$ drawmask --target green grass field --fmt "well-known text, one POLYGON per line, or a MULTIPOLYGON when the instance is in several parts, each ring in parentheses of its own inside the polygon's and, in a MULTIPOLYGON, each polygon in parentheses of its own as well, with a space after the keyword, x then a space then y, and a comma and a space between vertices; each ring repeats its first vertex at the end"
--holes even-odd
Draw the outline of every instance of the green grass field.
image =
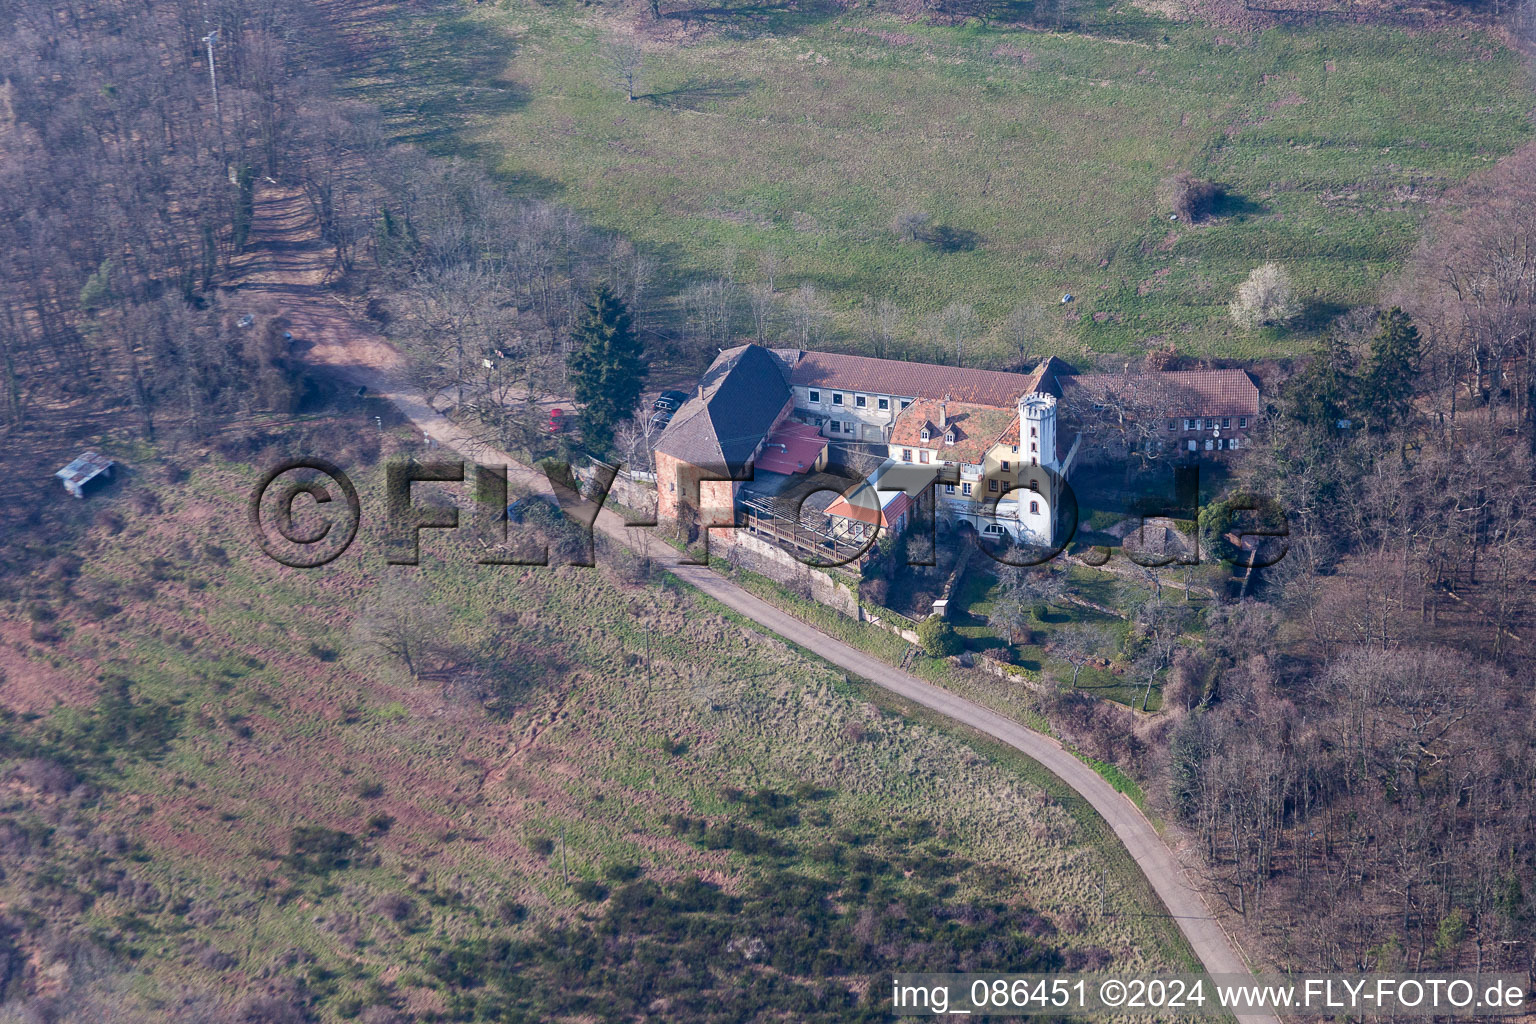
POLYGON ((755 24, 755 31, 708 31, 682 46, 649 38, 633 104, 608 70, 609 42, 629 31, 604 8, 517 5, 398 22, 399 60, 362 85, 375 98, 420 70, 433 84, 389 111, 393 131, 439 150, 485 159, 516 192, 563 201, 659 254, 667 285, 725 272, 749 284, 763 252, 783 254, 782 293, 810 281, 834 313, 829 343, 855 345, 862 296, 891 297, 905 313, 906 353, 939 356, 928 319, 950 302, 972 303, 985 330, 966 360, 986 364, 1018 357, 998 328, 1021 303, 1043 313, 1036 352, 1138 351, 1172 342, 1188 354, 1251 357, 1291 351, 1341 306, 1367 300, 1413 246, 1424 213, 1450 184, 1506 155, 1530 137, 1528 77, 1515 54, 1476 34, 1333 25, 1227 37, 1193 23, 1168 23, 1118 5, 1096 11, 1086 34, 1052 34, 1001 25, 935 28, 864 13, 755 24), (1254 265, 1273 258, 1289 268, 1306 309, 1292 331, 1237 334, 1224 313, 1234 286, 1254 265), (1154 199, 1160 178, 1185 170, 1223 182, 1232 194, 1215 221, 1193 227, 1169 221, 1154 199), (897 239, 887 225, 902 210, 922 210, 962 241, 951 249, 897 239))

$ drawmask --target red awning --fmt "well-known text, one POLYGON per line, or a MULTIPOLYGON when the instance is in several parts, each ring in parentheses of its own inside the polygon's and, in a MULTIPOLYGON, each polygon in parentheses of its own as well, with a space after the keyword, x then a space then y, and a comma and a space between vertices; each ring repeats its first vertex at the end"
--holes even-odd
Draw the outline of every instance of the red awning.
POLYGON ((797 422, 785 422, 770 435, 755 464, 757 469, 784 474, 809 473, 827 446, 827 442, 815 427, 797 422))

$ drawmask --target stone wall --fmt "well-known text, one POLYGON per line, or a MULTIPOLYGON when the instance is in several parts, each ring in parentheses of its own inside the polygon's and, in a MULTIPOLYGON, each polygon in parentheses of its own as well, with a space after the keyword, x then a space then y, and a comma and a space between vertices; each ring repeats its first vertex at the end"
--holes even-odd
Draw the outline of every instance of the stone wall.
POLYGON ((768 577, 819 603, 854 618, 861 617, 856 583, 852 580, 842 580, 840 575, 811 567, 798 560, 793 554, 744 530, 712 531, 711 544, 721 543, 733 564, 768 577))
POLYGON ((631 479, 625 473, 620 473, 615 478, 609 492, 611 499, 631 509, 648 516, 655 516, 657 507, 657 490, 653 483, 631 479))

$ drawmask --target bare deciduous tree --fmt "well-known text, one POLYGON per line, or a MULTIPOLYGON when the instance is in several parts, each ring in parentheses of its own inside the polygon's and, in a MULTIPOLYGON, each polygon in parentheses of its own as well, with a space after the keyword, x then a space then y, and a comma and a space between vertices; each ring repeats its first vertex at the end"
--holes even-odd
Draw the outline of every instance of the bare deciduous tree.
POLYGON ((628 41, 616 41, 609 44, 607 56, 608 66, 616 82, 625 92, 627 102, 635 102, 635 86, 645 64, 645 52, 637 45, 628 41))
POLYGON ((897 214, 891 222, 890 230, 903 241, 908 242, 915 241, 930 221, 929 215, 919 211, 908 210, 897 214))

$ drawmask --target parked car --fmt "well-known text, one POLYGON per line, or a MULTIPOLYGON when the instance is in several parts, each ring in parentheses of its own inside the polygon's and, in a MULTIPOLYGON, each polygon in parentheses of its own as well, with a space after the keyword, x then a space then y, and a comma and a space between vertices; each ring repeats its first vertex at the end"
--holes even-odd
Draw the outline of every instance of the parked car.
POLYGON ((662 392, 653 405, 653 409, 668 412, 675 412, 690 397, 687 392, 676 390, 667 390, 662 392))

